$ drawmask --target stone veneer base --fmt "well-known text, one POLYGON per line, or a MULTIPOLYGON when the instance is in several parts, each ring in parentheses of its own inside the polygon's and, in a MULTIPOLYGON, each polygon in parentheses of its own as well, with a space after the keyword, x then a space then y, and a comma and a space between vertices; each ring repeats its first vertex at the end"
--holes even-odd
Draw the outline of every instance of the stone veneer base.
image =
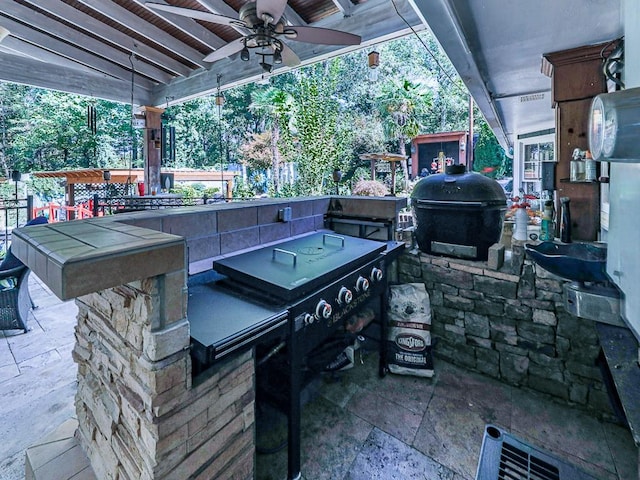
POLYGON ((601 349, 594 322, 571 315, 565 310, 562 293, 564 281, 525 259, 522 245, 514 245, 511 261, 498 271, 490 268, 487 262, 471 261, 407 251, 399 258, 399 278, 401 283, 423 282, 430 296, 434 353, 450 362, 498 379, 508 384, 532 389, 582 407, 597 416, 612 417, 612 410, 597 361, 601 349))

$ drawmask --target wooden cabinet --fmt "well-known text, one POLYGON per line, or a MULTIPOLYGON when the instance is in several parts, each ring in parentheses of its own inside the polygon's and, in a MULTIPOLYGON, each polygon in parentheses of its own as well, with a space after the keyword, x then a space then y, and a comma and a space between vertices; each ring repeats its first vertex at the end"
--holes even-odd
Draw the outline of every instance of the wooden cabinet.
MULTIPOLYGON (((568 181, 570 177, 570 163, 574 149, 588 150, 588 116, 592 98, 597 95, 606 91, 606 82, 602 69, 602 54, 607 52, 608 44, 599 44, 551 53, 544 55, 542 71, 552 78, 553 99, 556 112, 556 145, 557 159, 555 181, 557 197, 570 197, 573 240, 593 241, 598 239, 600 220, 600 190, 598 183, 572 183, 568 181)), ((559 208, 559 200, 555 207, 559 208)))
POLYGON ((586 183, 569 183, 570 173, 570 162, 574 148, 588 149, 588 115, 591 99, 575 101, 559 102, 556 108, 556 118, 558 145, 558 156, 560 160, 556 167, 556 189, 558 197, 570 197, 570 202, 573 240, 597 241, 600 223, 600 191, 598 182, 586 183))

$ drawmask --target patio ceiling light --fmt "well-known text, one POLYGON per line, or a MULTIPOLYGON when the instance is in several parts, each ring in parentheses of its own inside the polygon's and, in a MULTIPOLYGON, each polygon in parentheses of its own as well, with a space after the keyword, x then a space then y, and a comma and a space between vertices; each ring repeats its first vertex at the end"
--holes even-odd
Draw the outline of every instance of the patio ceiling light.
POLYGON ((374 50, 368 54, 368 64, 369 68, 376 69, 379 65, 379 52, 378 52, 374 50))
POLYGON ((250 57, 250 54, 248 49, 246 46, 241 50, 240 57, 242 61, 249 61, 250 57))

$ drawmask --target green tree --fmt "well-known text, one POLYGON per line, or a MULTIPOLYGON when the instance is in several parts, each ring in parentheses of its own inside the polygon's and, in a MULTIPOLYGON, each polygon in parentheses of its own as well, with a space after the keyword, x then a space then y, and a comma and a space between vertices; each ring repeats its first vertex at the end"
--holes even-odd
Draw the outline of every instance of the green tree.
POLYGON ((511 161, 505 154, 504 150, 499 144, 494 134, 484 119, 478 122, 480 125, 480 130, 478 139, 475 145, 474 152, 473 170, 481 173, 492 178, 502 178, 503 176, 511 174, 511 161))
POLYGON ((273 87, 269 87, 265 89, 254 90, 252 93, 252 102, 249 106, 249 110, 259 115, 262 119, 261 128, 266 134, 254 134, 254 140, 263 139, 268 139, 268 143, 263 146, 268 150, 261 153, 255 152, 253 157, 269 158, 273 184, 276 194, 281 190, 281 173, 280 171, 282 156, 279 145, 281 136, 282 124, 288 130, 292 109, 293 99, 289 94, 282 90, 273 87), (262 137, 255 137, 255 135, 262 135, 262 137))
MULTIPOLYGON (((406 158, 406 143, 413 137, 417 136, 420 132, 419 113, 430 104, 429 94, 423 89, 421 85, 415 84, 408 80, 396 80, 385 84, 377 98, 378 111, 382 119, 384 131, 387 138, 397 142, 398 153, 406 158)), ((405 182, 408 181, 407 163, 405 159, 401 163, 405 182)))
POLYGON ((293 119, 290 129, 292 134, 283 141, 289 143, 284 150, 291 150, 291 142, 297 139, 298 161, 298 173, 301 191, 305 194, 316 195, 324 193, 324 189, 330 185, 330 175, 334 168, 338 168, 340 156, 343 152, 344 132, 338 128, 339 105, 333 95, 338 69, 339 59, 328 62, 323 62, 299 71, 297 88, 293 96, 295 100, 293 119))

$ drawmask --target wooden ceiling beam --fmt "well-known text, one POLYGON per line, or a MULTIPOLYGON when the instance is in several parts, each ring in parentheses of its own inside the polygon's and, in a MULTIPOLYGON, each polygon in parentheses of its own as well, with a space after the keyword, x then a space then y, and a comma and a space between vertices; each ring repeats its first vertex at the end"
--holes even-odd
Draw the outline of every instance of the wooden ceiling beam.
MULTIPOLYGON (((12 22, 13 36, 17 36, 28 42, 48 47, 53 51, 69 58, 73 58, 78 51, 77 46, 82 46, 83 51, 96 58, 92 61, 96 64, 101 64, 100 59, 108 58, 111 65, 119 65, 126 68, 130 66, 130 60, 127 54, 119 50, 105 45, 99 41, 79 31, 65 26, 55 20, 26 7, 13 2, 3 5, 3 14, 7 14, 20 22, 7 17, 1 21, 8 23, 12 22), (75 50, 67 48, 67 44, 74 46, 75 50), (101 52, 101 57, 96 57, 96 52, 101 52), (26 27, 21 21, 35 28, 26 27), (63 51, 55 51, 56 47, 63 51)), ((151 65, 141 63, 135 70, 161 83, 167 83, 172 80, 173 76, 151 65)), ((118 76, 114 72, 112 76, 118 76)), ((101 70, 104 66, 96 69, 101 70)))
MULTIPOLYGON (((82 72, 44 63, 31 59, 7 54, 0 51, 0 80, 37 87, 49 89, 125 103, 129 103, 131 99, 131 87, 130 82, 113 78, 103 74, 89 75, 82 72)), ((135 85, 133 93, 134 103, 138 105, 148 105, 152 101, 149 91, 135 85)))
POLYGON ((337 8, 344 14, 349 14, 354 5, 352 4, 350 0, 332 0, 332 1, 337 8))
POLYGON ((187 60, 193 64, 204 68, 207 64, 202 61, 203 56, 202 53, 185 44, 161 29, 147 22, 144 22, 139 16, 111 1, 99 0, 77 0, 105 16, 108 17, 140 35, 187 60))
MULTIPOLYGON (((84 50, 49 36, 6 17, 2 17, 2 22, 13 34, 2 43, 14 51, 43 62, 71 68, 91 74, 98 74, 103 73, 124 80, 130 81, 132 72, 120 66, 84 50), (47 49, 40 46, 46 45, 47 49)), ((144 77, 137 75, 135 81, 143 87, 149 89, 153 87, 153 83, 144 77)), ((165 73, 167 82, 173 78, 165 73)))
POLYGON ((98 21, 89 15, 59 0, 26 0, 35 6, 48 12, 53 15, 66 21, 85 31, 88 30, 110 44, 115 44, 158 66, 162 66, 169 71, 181 76, 188 76, 190 70, 187 66, 176 60, 147 45, 142 44, 123 32, 98 21))

